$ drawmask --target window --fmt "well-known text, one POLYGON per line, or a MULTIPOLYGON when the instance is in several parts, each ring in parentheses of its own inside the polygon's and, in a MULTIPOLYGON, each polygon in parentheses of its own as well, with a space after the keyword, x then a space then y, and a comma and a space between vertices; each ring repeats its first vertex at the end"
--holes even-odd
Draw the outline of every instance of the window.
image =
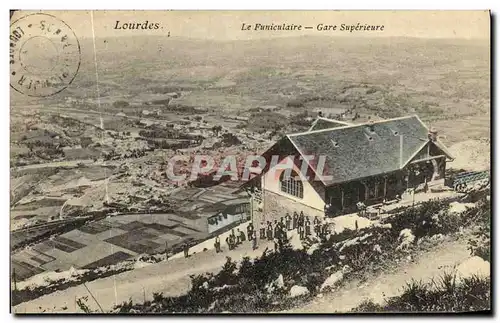
POLYGON ((286 171, 283 171, 281 175, 280 176, 281 191, 299 198, 303 198, 303 184, 298 175, 295 171, 292 171, 290 177, 288 178, 284 178, 285 176, 286 171))

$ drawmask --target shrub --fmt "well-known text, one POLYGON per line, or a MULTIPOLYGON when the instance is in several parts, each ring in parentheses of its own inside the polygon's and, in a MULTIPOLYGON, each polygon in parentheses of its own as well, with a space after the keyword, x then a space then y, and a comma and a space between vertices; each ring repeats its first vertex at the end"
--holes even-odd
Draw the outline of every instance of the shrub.
POLYGON ((391 217, 389 221, 392 226, 392 234, 397 237, 402 229, 411 229, 417 239, 427 235, 432 235, 440 233, 444 234, 458 230, 461 223, 458 222, 456 217, 450 215, 448 211, 449 206, 449 202, 442 200, 435 199, 433 200, 426 201, 414 207, 410 207, 391 217))
POLYGON ((289 100, 286 104, 287 107, 298 108, 303 107, 306 102, 305 100, 298 98, 297 99, 293 99, 289 100))
POLYGON ((483 199, 479 201, 476 208, 469 209, 463 216, 468 221, 476 224, 476 227, 474 231, 473 236, 469 241, 469 249, 472 256, 478 256, 490 262, 491 237, 490 239, 491 229, 491 206, 485 197, 483 199))
POLYGON ((113 107, 116 109, 120 109, 125 108, 129 106, 129 103, 126 101, 120 100, 113 102, 113 107))
POLYGON ((425 284, 420 281, 413 280, 407 283, 401 295, 389 298, 383 305, 373 303, 371 300, 365 301, 355 308, 350 312, 452 312, 487 311, 491 309, 490 284, 490 278, 480 278, 476 276, 464 279, 460 284, 456 284, 454 275, 444 273, 439 282, 433 282, 425 284))

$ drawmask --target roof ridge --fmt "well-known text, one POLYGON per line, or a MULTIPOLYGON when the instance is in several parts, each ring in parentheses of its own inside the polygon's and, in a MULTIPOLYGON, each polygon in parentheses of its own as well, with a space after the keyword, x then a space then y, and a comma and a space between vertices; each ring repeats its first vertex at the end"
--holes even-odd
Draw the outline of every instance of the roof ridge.
POLYGON ((312 131, 312 130, 316 125, 319 119, 319 117, 317 117, 312 123, 308 130, 308 131, 312 131))
POLYGON ((347 125, 352 125, 354 124, 350 123, 334 119, 326 118, 327 117, 322 117, 318 116, 316 119, 316 120, 320 119, 326 121, 334 122, 347 125))
MULTIPOLYGON (((341 130, 349 128, 352 128, 364 126, 372 124, 370 121, 369 122, 357 124, 353 124, 339 127, 331 128, 316 130, 302 132, 289 134, 286 135, 287 137, 292 136, 296 136, 309 134, 316 133, 331 131, 341 130)), ((389 119, 385 119, 377 121, 373 121, 373 124, 378 124, 391 121, 407 119, 413 118, 417 118, 418 121, 423 124, 423 123, 417 115, 408 115, 410 116, 398 117, 389 119)))
MULTIPOLYGON (((453 160, 455 159, 451 153, 445 145, 437 138, 436 139, 435 144, 451 159, 453 160)), ((415 116, 420 123, 425 127, 427 131, 430 131, 430 128, 422 121, 418 115, 415 115, 415 116)))

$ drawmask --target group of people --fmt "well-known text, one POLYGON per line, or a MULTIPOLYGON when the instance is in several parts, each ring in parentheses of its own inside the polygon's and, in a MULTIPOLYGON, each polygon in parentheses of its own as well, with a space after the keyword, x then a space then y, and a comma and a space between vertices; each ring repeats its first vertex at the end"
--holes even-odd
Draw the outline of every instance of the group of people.
MULTIPOLYGON (((248 239, 250 241, 253 243, 253 250, 257 249, 257 239, 254 227, 252 223, 249 223, 246 230, 248 234, 246 234, 238 228, 237 228, 235 233, 234 227, 226 238, 225 240, 228 247, 230 251, 234 249, 248 239)), ((220 238, 220 237, 216 235, 214 245, 217 253, 222 252, 220 238)))
POLYGON ((268 220, 266 225, 261 221, 260 235, 260 239, 273 240, 273 237, 286 240, 286 231, 297 230, 301 240, 311 235, 312 235, 313 230, 317 237, 323 237, 330 233, 328 224, 321 221, 319 217, 315 217, 312 225, 309 217, 306 217, 301 210, 300 214, 295 211, 292 217, 288 212, 285 217, 281 217, 280 221, 275 220, 274 223, 268 220))
MULTIPOLYGON (((258 238, 255 228, 251 222, 247 225, 246 233, 238 228, 232 229, 230 234, 226 237, 225 241, 229 250, 233 250, 238 246, 247 240, 252 242, 253 250, 257 249, 257 239, 263 240, 274 241, 276 250, 282 248, 288 240, 286 232, 297 229, 300 239, 304 239, 314 233, 317 237, 322 238, 330 233, 330 228, 327 223, 323 223, 319 217, 315 217, 312 224, 310 218, 305 216, 303 212, 298 213, 294 212, 292 216, 288 213, 279 220, 261 222, 258 238)), ((221 240, 219 236, 215 236, 214 246, 217 253, 222 252, 221 240)))

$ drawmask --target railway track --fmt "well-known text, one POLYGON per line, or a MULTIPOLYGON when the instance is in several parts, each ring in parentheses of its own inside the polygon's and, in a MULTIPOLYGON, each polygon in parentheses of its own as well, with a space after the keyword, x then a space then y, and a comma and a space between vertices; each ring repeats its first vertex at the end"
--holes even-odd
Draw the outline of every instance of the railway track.
POLYGON ((465 190, 469 186, 474 183, 485 180, 490 181, 490 170, 484 170, 482 171, 477 171, 463 172, 456 174, 445 180, 445 185, 453 188, 454 190, 459 192, 465 190))

